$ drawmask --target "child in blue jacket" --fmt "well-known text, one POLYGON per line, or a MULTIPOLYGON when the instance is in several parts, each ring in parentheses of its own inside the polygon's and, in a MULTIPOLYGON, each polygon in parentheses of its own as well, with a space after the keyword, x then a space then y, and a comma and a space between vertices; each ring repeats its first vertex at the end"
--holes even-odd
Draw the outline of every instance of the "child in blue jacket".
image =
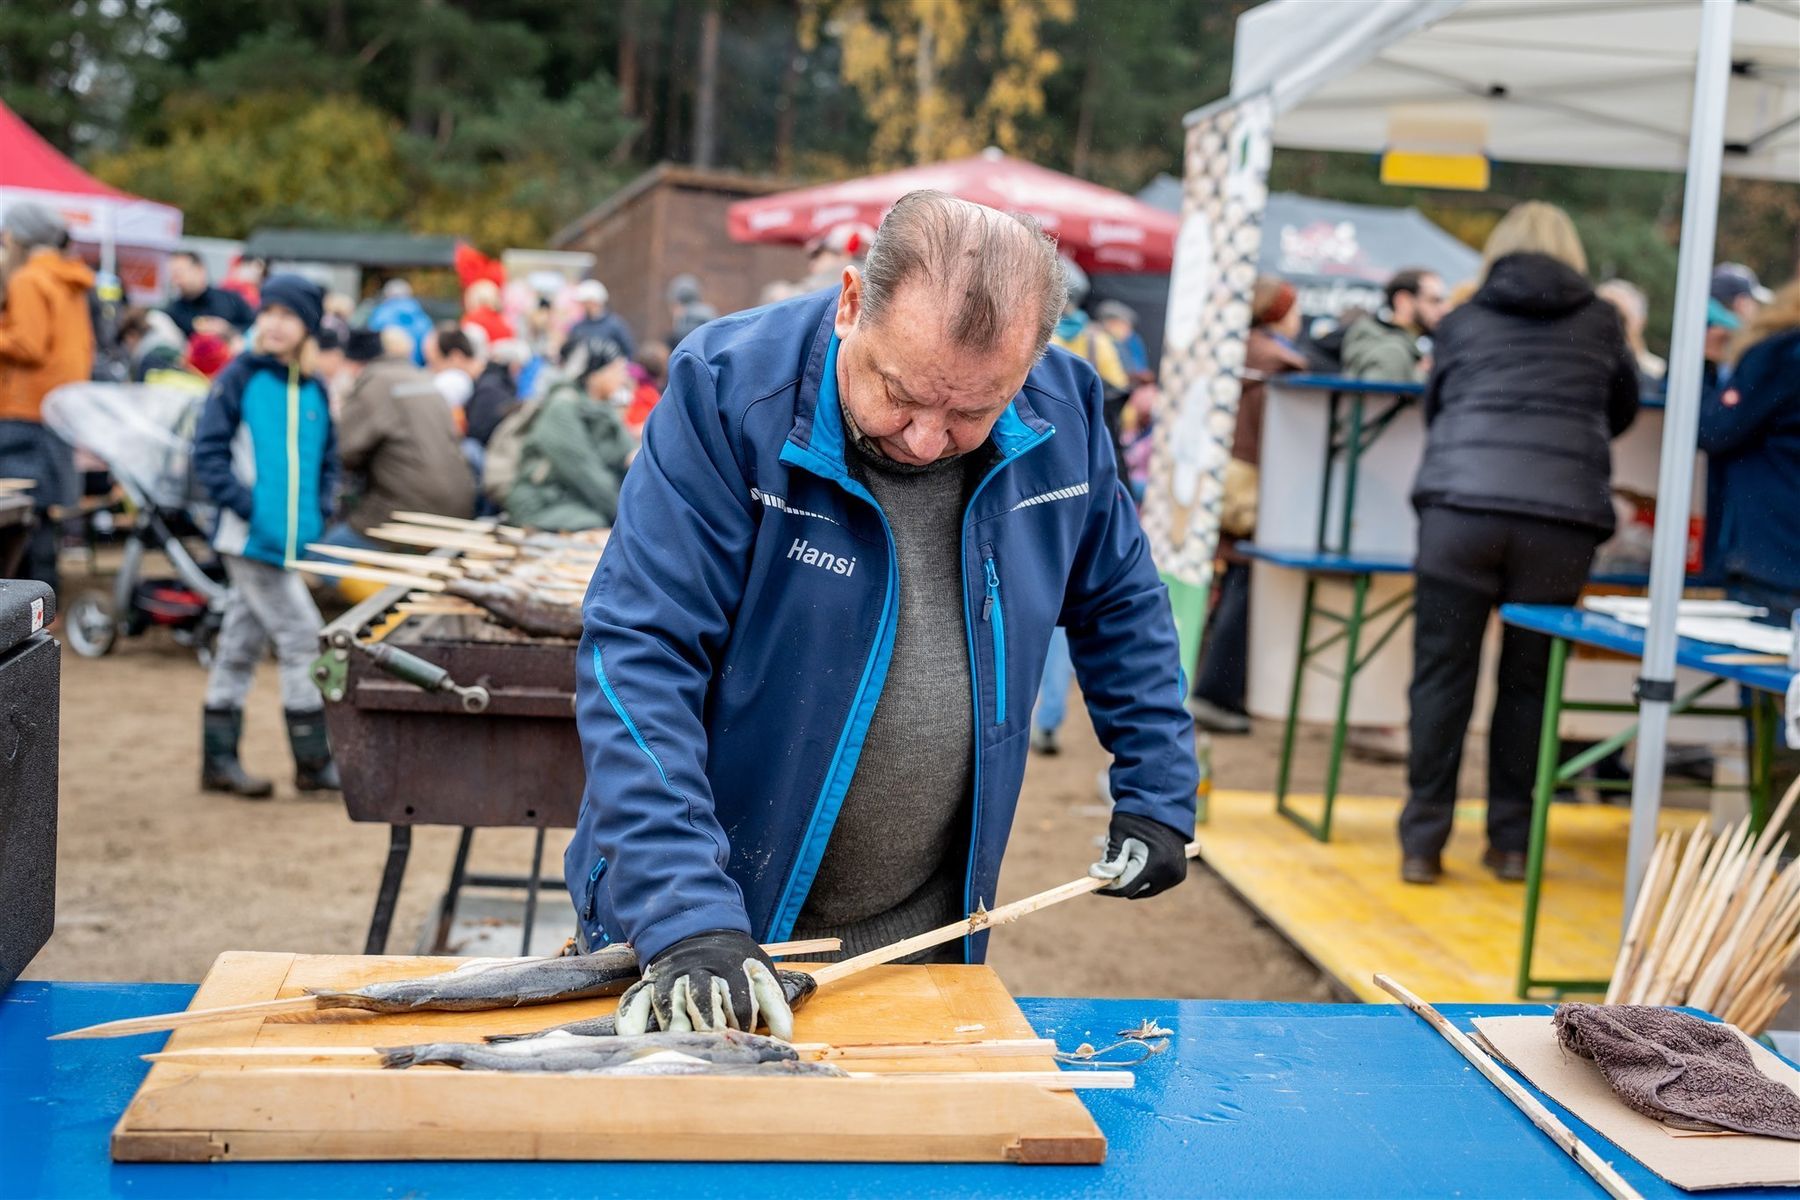
POLYGON ((230 363, 214 382, 196 432, 192 464, 197 477, 221 510, 213 544, 223 559, 231 589, 207 687, 203 721, 202 789, 261 799, 273 794, 270 780, 248 775, 238 758, 243 706, 257 665, 272 640, 277 653, 283 707, 296 766, 296 789, 306 792, 340 787, 326 736, 322 698, 309 673, 323 621, 303 578, 293 570, 308 543, 318 539, 332 508, 335 477, 335 440, 325 388, 308 370, 323 312, 323 289, 299 276, 278 275, 265 282, 249 349, 230 363))

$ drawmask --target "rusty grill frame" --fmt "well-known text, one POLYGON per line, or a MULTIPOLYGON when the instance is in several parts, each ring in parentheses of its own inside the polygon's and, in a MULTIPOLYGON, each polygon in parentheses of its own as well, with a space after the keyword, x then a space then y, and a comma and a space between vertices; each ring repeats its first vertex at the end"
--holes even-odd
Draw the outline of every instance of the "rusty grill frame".
POLYGON ((315 673, 324 694, 327 728, 342 779, 345 810, 352 821, 386 823, 390 829, 389 849, 363 953, 384 953, 415 825, 453 825, 463 830, 447 889, 438 906, 434 952, 444 949, 462 886, 521 887, 527 891, 524 942, 529 947, 539 887, 561 888, 561 879, 540 879, 546 829, 575 827, 585 784, 585 770, 574 718, 576 642, 528 636, 480 616, 408 614, 396 611, 411 589, 389 587, 350 608, 322 629, 315 673), (536 832, 531 873, 525 877, 470 875, 465 868, 476 828, 533 828, 536 832), (486 701, 477 712, 451 691, 430 691, 395 676, 359 648, 377 644, 397 647, 448 673, 458 686, 485 689, 486 701))

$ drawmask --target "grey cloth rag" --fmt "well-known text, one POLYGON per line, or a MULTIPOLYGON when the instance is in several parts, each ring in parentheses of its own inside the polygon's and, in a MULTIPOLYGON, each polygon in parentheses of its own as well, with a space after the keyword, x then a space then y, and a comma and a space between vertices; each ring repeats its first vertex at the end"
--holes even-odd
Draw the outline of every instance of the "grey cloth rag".
POLYGON ((1737 1132, 1800 1140, 1800 1095, 1760 1072, 1740 1036, 1729 1026, 1657 1006, 1568 1004, 1558 1006, 1552 1024, 1564 1049, 1595 1062, 1614 1092, 1630 1107, 1657 1120, 1675 1124, 1695 1122, 1737 1132))
POLYGON ((53 210, 34 202, 22 201, 8 205, 0 222, 0 227, 25 247, 58 246, 67 230, 65 222, 53 210))

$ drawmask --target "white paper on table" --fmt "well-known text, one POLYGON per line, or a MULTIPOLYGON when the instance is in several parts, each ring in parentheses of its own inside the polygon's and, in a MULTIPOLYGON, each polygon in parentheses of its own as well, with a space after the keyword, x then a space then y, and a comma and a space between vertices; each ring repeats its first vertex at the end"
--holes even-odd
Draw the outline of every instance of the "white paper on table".
MULTIPOLYGON (((1793 646, 1792 631, 1751 620, 1768 610, 1731 601, 1703 600, 1682 600, 1678 609, 1677 636, 1708 643, 1731 646, 1758 653, 1787 657, 1793 646)), ((1648 598, 1623 596, 1597 596, 1584 599, 1583 606, 1637 627, 1647 627, 1649 610, 1648 598)))

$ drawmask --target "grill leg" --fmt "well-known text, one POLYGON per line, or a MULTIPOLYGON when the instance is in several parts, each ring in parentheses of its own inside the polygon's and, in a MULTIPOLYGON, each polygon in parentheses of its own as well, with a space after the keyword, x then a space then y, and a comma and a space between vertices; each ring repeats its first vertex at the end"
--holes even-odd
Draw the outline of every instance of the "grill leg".
POLYGON ((411 848, 411 826, 390 825, 390 844, 381 882, 364 949, 365 955, 377 955, 385 952, 395 905, 411 848))
POLYGON ((472 844, 473 827, 463 827, 461 833, 446 891, 440 902, 435 935, 429 953, 440 954, 446 952, 461 889, 465 882, 467 862, 472 844))
POLYGON ((535 831, 533 856, 527 884, 527 895, 523 918, 522 955, 529 955, 538 898, 542 858, 547 831, 541 826, 535 831))

